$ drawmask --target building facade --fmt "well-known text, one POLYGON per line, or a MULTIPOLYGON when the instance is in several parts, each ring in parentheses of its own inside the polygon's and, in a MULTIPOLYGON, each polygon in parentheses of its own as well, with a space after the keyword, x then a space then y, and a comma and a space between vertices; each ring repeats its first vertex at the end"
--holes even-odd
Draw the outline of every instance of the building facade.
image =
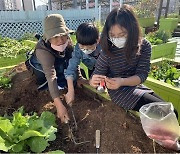
POLYGON ((16 0, 1 0, 0 3, 0 10, 4 11, 17 10, 19 9, 17 9, 16 0))
POLYGON ((5 4, 3 0, 0 0, 0 10, 5 10, 5 4))
POLYGON ((26 10, 24 11, 34 10, 34 6, 35 7, 33 2, 35 1, 32 0, 0 0, 0 11, 15 11, 26 10))
POLYGON ((44 11, 48 10, 48 6, 46 5, 40 5, 36 7, 36 10, 46 10, 44 11))
POLYGON ((36 10, 34 8, 33 0, 22 0, 22 7, 24 11, 36 10))

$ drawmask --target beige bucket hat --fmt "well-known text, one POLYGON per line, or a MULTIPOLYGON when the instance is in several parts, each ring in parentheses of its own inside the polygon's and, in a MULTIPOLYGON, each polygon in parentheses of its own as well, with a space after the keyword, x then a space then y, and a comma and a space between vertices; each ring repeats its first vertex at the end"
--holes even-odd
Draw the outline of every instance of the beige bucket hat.
POLYGON ((46 16, 44 20, 43 35, 43 36, 46 41, 53 37, 58 36, 66 35, 74 32, 73 30, 69 30, 66 26, 63 16, 59 14, 51 14, 47 16, 46 16))

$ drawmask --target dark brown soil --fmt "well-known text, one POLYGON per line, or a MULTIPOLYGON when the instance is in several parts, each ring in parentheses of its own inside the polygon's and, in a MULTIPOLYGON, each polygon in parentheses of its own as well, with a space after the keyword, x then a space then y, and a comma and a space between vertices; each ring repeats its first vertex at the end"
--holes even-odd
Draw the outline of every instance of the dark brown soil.
MULTIPOLYGON (((68 128, 67 124, 61 124, 57 118, 58 127, 57 138, 54 142, 51 142, 49 147, 46 150, 46 152, 54 150, 62 150, 68 153, 96 153, 95 142, 95 132, 98 128, 101 132, 101 144, 99 152, 104 153, 154 153, 153 142, 145 134, 142 128, 139 118, 133 116, 126 112, 122 109, 111 102, 99 100, 93 94, 89 95, 85 89, 81 88, 76 88, 76 98, 72 108, 74 112, 77 121, 78 129, 74 134, 76 142, 91 141, 87 143, 79 145, 75 145, 69 138, 65 138, 68 136, 68 128)), ((17 73, 13 78, 13 85, 11 90, 0 90, 0 115, 2 115, 6 112, 9 114, 23 105, 27 113, 34 111, 40 114, 43 110, 48 110, 55 113, 56 111, 48 91, 37 91, 37 89, 35 81, 31 74, 25 68, 24 64, 21 64, 12 71, 17 73)), ((158 153, 171 153, 174 152, 164 148, 157 144, 155 146, 155 151, 158 153)), ((71 111, 70 114, 71 117, 71 111)))

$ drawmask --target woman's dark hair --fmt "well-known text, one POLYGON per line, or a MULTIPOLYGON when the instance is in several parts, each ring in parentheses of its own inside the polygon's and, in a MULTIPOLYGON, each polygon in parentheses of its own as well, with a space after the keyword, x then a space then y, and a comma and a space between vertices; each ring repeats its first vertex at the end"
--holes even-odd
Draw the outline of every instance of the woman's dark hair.
POLYGON ((95 25, 92 23, 82 23, 82 24, 78 26, 76 33, 76 36, 77 42, 83 45, 92 45, 96 43, 97 43, 97 39, 99 38, 99 32, 95 25))
POLYGON ((112 44, 109 40, 109 32, 111 27, 115 25, 119 25, 127 30, 128 34, 126 43, 124 48, 123 49, 123 50, 125 53, 127 61, 130 61, 133 55, 135 55, 139 50, 138 46, 141 34, 141 32, 139 24, 131 6, 127 5, 124 5, 120 8, 116 8, 111 11, 106 20, 102 33, 100 41, 101 46, 103 51, 105 51, 108 55, 112 56, 112 54, 110 51, 112 44))

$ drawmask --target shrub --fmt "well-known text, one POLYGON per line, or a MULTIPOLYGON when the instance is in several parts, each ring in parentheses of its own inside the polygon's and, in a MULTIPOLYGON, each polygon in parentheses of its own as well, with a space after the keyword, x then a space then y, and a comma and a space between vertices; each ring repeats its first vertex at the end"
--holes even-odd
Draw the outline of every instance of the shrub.
POLYGON ((138 3, 138 4, 134 6, 135 8, 135 12, 138 18, 144 18, 151 17, 155 17, 155 12, 157 9, 158 4, 159 0, 142 0, 142 1, 138 3))
POLYGON ((169 38, 171 37, 171 34, 165 31, 161 30, 162 31, 151 32, 146 35, 147 40, 149 40, 150 41, 152 45, 156 45, 164 43, 167 43, 169 38))

